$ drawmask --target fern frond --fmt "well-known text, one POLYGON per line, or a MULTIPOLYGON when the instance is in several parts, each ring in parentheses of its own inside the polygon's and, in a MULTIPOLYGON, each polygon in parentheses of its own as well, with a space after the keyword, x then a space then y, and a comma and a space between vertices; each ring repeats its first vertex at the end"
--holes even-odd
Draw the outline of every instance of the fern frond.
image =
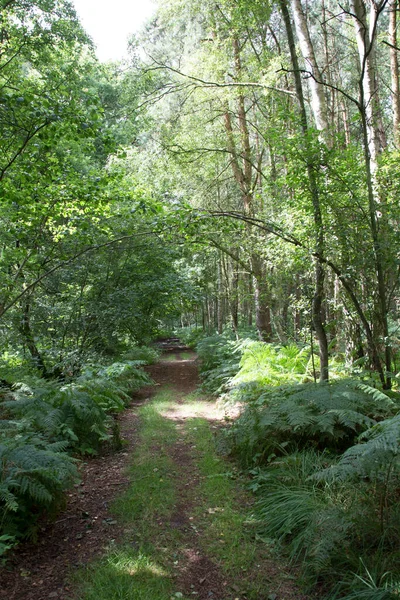
POLYGON ((360 437, 360 442, 346 450, 337 464, 315 475, 316 479, 321 480, 336 480, 345 481, 351 479, 358 479, 367 477, 375 479, 380 477, 383 478, 386 472, 388 467, 392 468, 397 465, 400 465, 400 414, 392 418, 383 421, 374 425, 365 431, 360 437))

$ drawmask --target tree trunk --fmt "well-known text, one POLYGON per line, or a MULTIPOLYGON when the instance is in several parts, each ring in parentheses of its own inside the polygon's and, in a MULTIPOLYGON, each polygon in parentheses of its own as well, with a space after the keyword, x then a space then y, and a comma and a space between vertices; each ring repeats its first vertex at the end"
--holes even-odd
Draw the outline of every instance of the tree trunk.
POLYGON ((224 290, 222 272, 222 260, 220 256, 219 258, 217 267, 218 275, 218 283, 217 306, 217 330, 220 335, 223 331, 224 315, 224 302, 223 304, 224 290))
MULTIPOLYGON (((240 135, 240 152, 237 151, 234 135, 231 113, 227 105, 224 115, 224 120, 229 152, 231 156, 231 166, 234 178, 241 192, 244 213, 249 216, 254 214, 254 202, 253 191, 258 179, 258 173, 253 167, 251 157, 251 148, 244 96, 240 91, 237 98, 237 116, 240 135)), ((251 255, 251 267, 254 277, 255 304, 256 314, 256 325, 260 339, 267 341, 271 340, 272 333, 269 304, 269 291, 262 259, 253 251, 251 255)), ((235 36, 232 41, 235 64, 236 78, 240 79, 242 69, 239 44, 235 36)))
MULTIPOLYGON (((369 24, 364 0, 351 0, 351 6, 353 13, 353 19, 360 60, 361 72, 360 82, 362 106, 365 116, 367 135, 367 144, 370 157, 370 167, 371 173, 374 179, 378 167, 377 160, 378 154, 386 144, 384 132, 380 131, 381 115, 379 103, 377 81, 375 71, 375 38, 378 19, 381 10, 372 1, 369 24)), ((387 1, 378 3, 383 8, 387 1)))
MULTIPOLYGON (((322 217, 318 188, 315 171, 319 166, 319 162, 314 155, 313 151, 308 142, 309 130, 302 86, 294 36, 286 0, 279 0, 281 10, 285 25, 289 46, 295 81, 296 93, 300 109, 301 124, 304 135, 305 153, 307 164, 307 174, 313 211, 315 231, 315 253, 322 258, 324 254, 324 237, 322 217)), ((320 381, 326 381, 329 377, 328 344, 322 317, 322 308, 325 272, 324 265, 322 259, 317 259, 315 269, 315 290, 312 305, 312 320, 319 344, 320 368, 320 381)))
POLYGON ((38 348, 31 328, 30 317, 30 302, 29 298, 23 301, 22 310, 22 317, 19 328, 23 341, 27 348, 32 358, 34 365, 38 370, 43 378, 49 375, 42 356, 38 348))
MULTIPOLYGON (((386 371, 391 373, 391 349, 389 342, 388 311, 384 267, 384 236, 385 226, 379 226, 379 220, 384 224, 385 220, 377 180, 378 155, 382 148, 382 137, 379 131, 379 110, 375 72, 374 53, 374 46, 378 19, 387 1, 383 1, 376 5, 371 2, 371 14, 368 28, 367 12, 363 0, 351 0, 352 9, 354 14, 353 18, 359 52, 361 68, 361 76, 359 82, 359 108, 362 125, 364 148, 364 157, 369 213, 369 221, 374 253, 375 269, 377 280, 377 308, 378 319, 374 330, 375 346, 383 345, 375 340, 380 337, 383 341, 386 371)), ((383 387, 390 390, 391 384, 391 378, 389 374, 383 380, 383 387)), ((375 365, 379 359, 375 350, 373 361, 375 365)))
POLYGON ((391 75, 391 88, 392 100, 393 122, 393 136, 395 145, 399 146, 400 107, 400 96, 399 73, 399 67, 397 43, 397 20, 398 0, 392 0, 390 4, 389 35, 390 53, 391 75))
POLYGON ((308 80, 311 93, 311 105, 317 129, 322 133, 322 137, 327 141, 328 127, 328 114, 325 96, 324 87, 321 83, 322 79, 321 73, 317 63, 306 20, 300 0, 291 0, 296 30, 300 48, 306 66, 306 70, 310 72, 311 75, 308 80))

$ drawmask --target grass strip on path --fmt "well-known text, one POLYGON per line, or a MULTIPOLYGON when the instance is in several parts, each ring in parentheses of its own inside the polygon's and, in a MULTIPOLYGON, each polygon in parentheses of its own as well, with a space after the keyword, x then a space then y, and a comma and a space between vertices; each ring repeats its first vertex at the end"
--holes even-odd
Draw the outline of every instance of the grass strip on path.
POLYGON ((175 505, 174 464, 168 453, 168 448, 176 442, 177 436, 176 426, 173 422, 160 416, 160 413, 171 400, 170 392, 162 392, 155 397, 153 401, 140 409, 142 426, 136 452, 132 455, 132 464, 129 473, 132 483, 127 492, 116 501, 114 509, 117 518, 125 524, 125 542, 119 546, 111 544, 104 557, 76 575, 74 580, 79 581, 77 599, 82 600, 165 600, 173 596, 173 557, 179 543, 176 532, 163 527, 164 521, 169 518, 175 505))
POLYGON ((169 600, 179 598, 186 600, 191 598, 217 600, 300 600, 305 597, 298 591, 280 566, 269 557, 266 546, 256 541, 254 532, 247 522, 250 498, 232 465, 217 455, 212 428, 216 417, 212 404, 206 402, 194 394, 188 394, 184 400, 173 388, 162 388, 154 398, 139 410, 141 429, 129 474, 131 486, 114 504, 116 519, 124 525, 124 539, 122 543, 111 543, 103 558, 82 570, 75 577, 78 591, 74 598, 78 600, 169 600))
POLYGON ((234 465, 218 456, 215 449, 214 435, 210 429, 210 424, 204 419, 194 418, 189 421, 186 426, 195 462, 197 463, 201 477, 198 495, 201 500, 196 509, 198 526, 202 529, 201 542, 202 546, 217 563, 225 574, 230 588, 237 592, 237 596, 251 600, 258 600, 266 598, 302 598, 301 593, 293 589, 293 578, 271 556, 267 546, 263 543, 258 541, 249 519, 251 508, 251 496, 245 489, 245 483, 240 477, 234 465))

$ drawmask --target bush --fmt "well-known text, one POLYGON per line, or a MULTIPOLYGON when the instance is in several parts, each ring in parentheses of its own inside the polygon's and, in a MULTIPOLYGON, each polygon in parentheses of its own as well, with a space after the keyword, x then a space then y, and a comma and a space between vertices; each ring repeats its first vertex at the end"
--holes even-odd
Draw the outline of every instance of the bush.
POLYGON ((350 593, 349 598, 375 598, 371 593, 371 589, 389 594, 383 598, 390 598, 391 581, 398 581, 399 577, 391 576, 391 570, 398 573, 399 513, 397 508, 392 523, 380 521, 381 498, 376 495, 374 485, 367 481, 360 482, 360 485, 332 478, 325 480, 321 475, 331 462, 334 469, 337 459, 331 455, 310 450, 304 450, 274 461, 268 469, 256 472, 253 486, 258 496, 256 511, 260 535, 283 541, 291 559, 301 565, 302 574, 315 584, 323 575, 325 584, 336 588, 337 594, 329 594, 329 598, 342 598, 343 594, 350 593), (365 572, 374 575, 368 588, 365 572), (364 575, 355 574, 361 564, 364 575), (340 573, 345 577, 337 584, 340 573), (361 595, 352 594, 357 589, 361 595))
POLYGON ((272 453, 280 452, 283 447, 293 450, 311 446, 323 449, 328 448, 336 452, 343 450, 350 446, 358 435, 395 410, 397 405, 386 395, 355 380, 343 380, 330 383, 293 385, 277 387, 264 391, 257 400, 249 403, 227 434, 232 450, 248 463, 256 459, 262 461, 272 453))
MULTIPOLYGON (((257 513, 261 534, 283 541, 292 559, 301 562, 303 573, 315 581, 323 575, 326 583, 331 583, 335 589, 328 597, 348 600, 363 599, 389 599, 398 597, 400 576, 398 565, 400 536, 400 506, 398 500, 400 485, 400 414, 373 425, 360 435, 357 442, 337 458, 332 453, 303 450, 273 461, 267 470, 255 469, 252 487, 258 496, 257 513), (343 579, 336 583, 342 573, 343 579)), ((376 401, 380 396, 380 392, 363 389, 376 401)))
POLYGON ((350 552, 353 523, 351 516, 346 512, 343 491, 339 486, 320 486, 309 478, 329 460, 326 454, 308 450, 282 458, 273 463, 267 473, 263 472, 257 477, 258 489, 257 515, 260 520, 260 534, 285 542, 291 559, 303 562, 303 573, 313 576, 336 569, 344 556, 348 556, 350 552))
POLYGON ((209 333, 204 332, 203 328, 197 327, 185 327, 178 330, 176 334, 185 344, 191 348, 195 348, 201 340, 209 336, 209 333))
POLYGON ((234 386, 239 386, 251 382, 256 382, 260 387, 264 387, 272 385, 280 385, 284 383, 301 382, 308 376, 308 372, 310 360, 310 351, 308 347, 300 348, 294 344, 283 346, 279 346, 250 340, 246 340, 246 342, 243 346, 243 354, 240 363, 240 370, 230 383, 234 386))
POLYGON ((110 419, 100 405, 86 392, 71 384, 62 388, 53 383, 31 389, 24 386, 14 393, 14 399, 6 401, 3 406, 15 418, 19 419, 21 426, 26 433, 32 431, 40 435, 50 443, 58 441, 65 442, 69 450, 82 454, 93 454, 97 452, 102 442, 110 438, 108 431, 110 424, 110 419))
POLYGON ((12 388, 5 388, 1 396, 0 409, 3 419, 0 423, 0 508, 3 515, 0 521, 0 555, 10 548, 17 539, 32 532, 39 516, 44 512, 56 509, 62 500, 64 491, 70 487, 77 477, 75 461, 65 452, 80 454, 95 454, 104 442, 112 439, 118 443, 118 431, 110 414, 122 410, 130 400, 129 392, 152 382, 142 369, 143 361, 132 360, 108 365, 91 365, 73 382, 62 385, 56 381, 45 381, 31 375, 25 377, 26 383, 15 383, 12 388))
POLYGON ((160 355, 159 351, 154 348, 147 346, 133 346, 124 354, 122 358, 124 362, 137 361, 141 361, 141 364, 151 364, 155 363, 159 359, 160 355))
POLYGON ((0 522, 0 554, 9 548, 14 540, 29 535, 33 533, 38 519, 44 511, 51 511, 59 507, 64 497, 64 493, 77 479, 77 471, 75 461, 65 453, 66 443, 62 442, 52 444, 33 433, 22 429, 19 424, 8 421, 2 421, 0 431, 0 462, 2 466, 0 473, 0 511, 2 515, 0 522))
POLYGON ((219 394, 226 390, 229 383, 234 375, 238 372, 242 351, 243 341, 234 340, 229 334, 220 335, 216 335, 205 338, 199 342, 196 348, 200 361, 200 373, 202 380, 202 386, 205 391, 215 394, 219 394))

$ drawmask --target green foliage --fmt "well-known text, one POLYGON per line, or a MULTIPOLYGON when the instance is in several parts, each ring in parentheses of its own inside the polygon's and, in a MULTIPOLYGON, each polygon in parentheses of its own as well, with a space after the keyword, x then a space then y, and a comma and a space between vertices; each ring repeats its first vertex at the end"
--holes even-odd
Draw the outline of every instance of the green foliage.
POLYGON ((239 368, 240 359, 242 351, 242 343, 230 338, 228 334, 220 335, 216 335, 205 338, 198 343, 196 348, 200 361, 200 372, 202 380, 202 386, 208 392, 216 394, 220 393, 225 390, 228 383, 237 372, 239 368))
POLYGON ((253 487, 257 493, 256 516, 260 533, 263 537, 277 539, 283 544, 282 548, 289 553, 291 559, 301 565, 302 572, 309 582, 315 582, 323 575, 325 583, 338 591, 326 598, 373 598, 372 589, 376 591, 377 597, 390 598, 389 592, 394 592, 396 577, 390 573, 398 573, 398 561, 397 548, 400 535, 398 524, 399 515, 397 509, 391 519, 381 521, 380 514, 382 498, 372 483, 365 481, 360 485, 339 480, 322 480, 319 476, 331 462, 334 467, 336 459, 325 452, 319 453, 312 450, 303 450, 276 460, 265 470, 254 471, 255 477, 253 487), (358 570, 362 564, 362 573, 358 570))
POLYGON ((77 471, 75 461, 65 453, 66 443, 50 443, 42 437, 26 430, 15 422, 3 421, 0 427, 0 463, 2 467, 0 474, 0 509, 2 516, 0 523, 0 533, 5 551, 14 538, 31 534, 34 530, 37 519, 44 511, 48 512, 56 509, 62 501, 64 492, 77 480, 77 471))
POLYGON ((243 354, 240 363, 240 370, 230 383, 234 386, 240 386, 249 382, 258 384, 261 388, 270 385, 281 385, 285 383, 300 382, 308 375, 307 371, 309 364, 310 350, 307 348, 300 348, 296 345, 292 344, 285 346, 278 346, 255 341, 248 340, 243 350, 243 354))
POLYGON ((196 348, 197 350, 198 345, 202 339, 208 337, 208 333, 204 332, 203 328, 197 327, 183 327, 177 332, 178 336, 185 344, 191 348, 196 348))
MULTIPOLYGON (((397 595, 399 578, 397 549, 400 538, 398 492, 400 482, 399 457, 400 449, 400 421, 397 415, 373 425, 360 434, 359 441, 338 457, 330 453, 303 449, 280 458, 273 457, 267 469, 253 469, 254 479, 251 486, 258 496, 256 512, 262 536, 276 539, 283 543, 293 561, 301 563, 303 573, 311 582, 322 576, 338 591, 331 598, 359 599, 393 598, 397 595), (343 579, 337 584, 339 574, 343 574, 343 579)), ((383 402, 382 393, 362 385, 363 390, 372 399, 383 402)))
POLYGON ((141 361, 145 364, 151 364, 155 363, 159 359, 160 353, 156 349, 149 346, 132 346, 123 356, 123 361, 141 361))
POLYGON ((40 388, 36 387, 31 389, 24 385, 16 391, 14 400, 10 400, 4 403, 4 407, 16 418, 20 419, 26 431, 34 431, 44 436, 49 442, 62 441, 66 442, 71 450, 84 454, 94 454, 99 448, 101 443, 109 438, 108 429, 111 423, 104 410, 100 405, 105 396, 96 389, 98 404, 87 391, 80 390, 73 384, 61 388, 56 384, 48 384, 40 388))
POLYGON ((369 569, 365 564, 363 560, 360 560, 360 567, 357 573, 350 573, 346 579, 338 584, 338 593, 334 595, 334 599, 340 598, 342 600, 397 600, 400 589, 399 579, 394 577, 390 572, 381 573, 379 568, 375 565, 369 569), (347 589, 347 593, 339 593, 342 589, 347 589), (349 588, 353 591, 348 592, 349 588))
POLYGON ((345 481, 358 480, 367 478, 371 481, 378 481, 387 485, 391 473, 399 475, 400 459, 400 414, 390 418, 386 419, 372 426, 359 436, 360 442, 346 450, 337 464, 317 475, 322 480, 338 480, 345 481))
POLYGON ((239 454, 245 461, 262 460, 286 447, 297 448, 312 446, 331 449, 337 451, 351 445, 359 434, 375 424, 377 419, 381 419, 394 411, 396 407, 395 403, 383 393, 368 387, 355 380, 341 380, 330 383, 318 384, 288 385, 265 390, 257 399, 250 402, 228 433, 234 452, 239 454))
MULTIPOLYGON (((0 409, 3 419, 0 424, 0 505, 3 515, 0 525, 0 554, 6 552, 13 544, 15 540, 33 532, 37 518, 44 512, 55 510, 62 500, 64 491, 77 479, 76 463, 66 452, 77 454, 95 454, 106 440, 116 446, 120 443, 118 429, 110 414, 120 411, 129 403, 131 391, 152 382, 141 367, 144 361, 132 360, 106 365, 88 366, 75 381, 63 385, 55 381, 45 381, 31 376, 26 378, 27 383, 15 384, 3 394, 0 409)), ((147 356, 152 357, 155 353, 149 352, 147 356)))
POLYGON ((232 399, 238 402, 247 402, 257 399, 264 391, 266 387, 281 385, 288 383, 299 383, 308 379, 310 364, 310 350, 306 347, 300 348, 295 344, 283 346, 245 339, 242 343, 242 357, 240 361, 240 368, 236 375, 230 380, 229 385, 231 389, 230 395, 232 399))
POLYGON ((119 412, 129 403, 131 392, 152 382, 141 367, 142 361, 126 361, 104 366, 95 366, 87 367, 79 378, 72 382, 61 386, 56 382, 46 382, 34 379, 30 385, 22 384, 17 385, 11 394, 13 398, 3 402, 3 408, 20 421, 26 431, 34 431, 45 437, 49 442, 66 441, 70 450, 82 454, 93 454, 98 452, 102 443, 111 439, 112 419, 108 414, 119 412))
POLYGON ((341 555, 345 556, 349 554, 351 538, 350 533, 353 526, 352 518, 346 512, 341 490, 334 487, 320 486, 310 482, 310 478, 327 460, 327 456, 313 451, 306 451, 290 455, 273 463, 268 471, 258 476, 259 498, 257 505, 257 514, 260 521, 260 533, 287 543, 291 560, 302 561, 307 572, 317 574, 335 568, 339 565, 334 563, 341 555))
MULTIPOLYGON (((117 412, 122 410, 129 402, 131 393, 146 385, 153 383, 142 367, 148 361, 140 360, 126 360, 119 362, 115 362, 110 365, 104 366, 98 366, 94 365, 86 367, 83 372, 73 385, 79 389, 88 392, 93 400, 107 412, 117 412)), ((154 355, 150 348, 147 356, 150 360, 154 355)), ((146 351, 141 353, 146 356, 146 351)))

